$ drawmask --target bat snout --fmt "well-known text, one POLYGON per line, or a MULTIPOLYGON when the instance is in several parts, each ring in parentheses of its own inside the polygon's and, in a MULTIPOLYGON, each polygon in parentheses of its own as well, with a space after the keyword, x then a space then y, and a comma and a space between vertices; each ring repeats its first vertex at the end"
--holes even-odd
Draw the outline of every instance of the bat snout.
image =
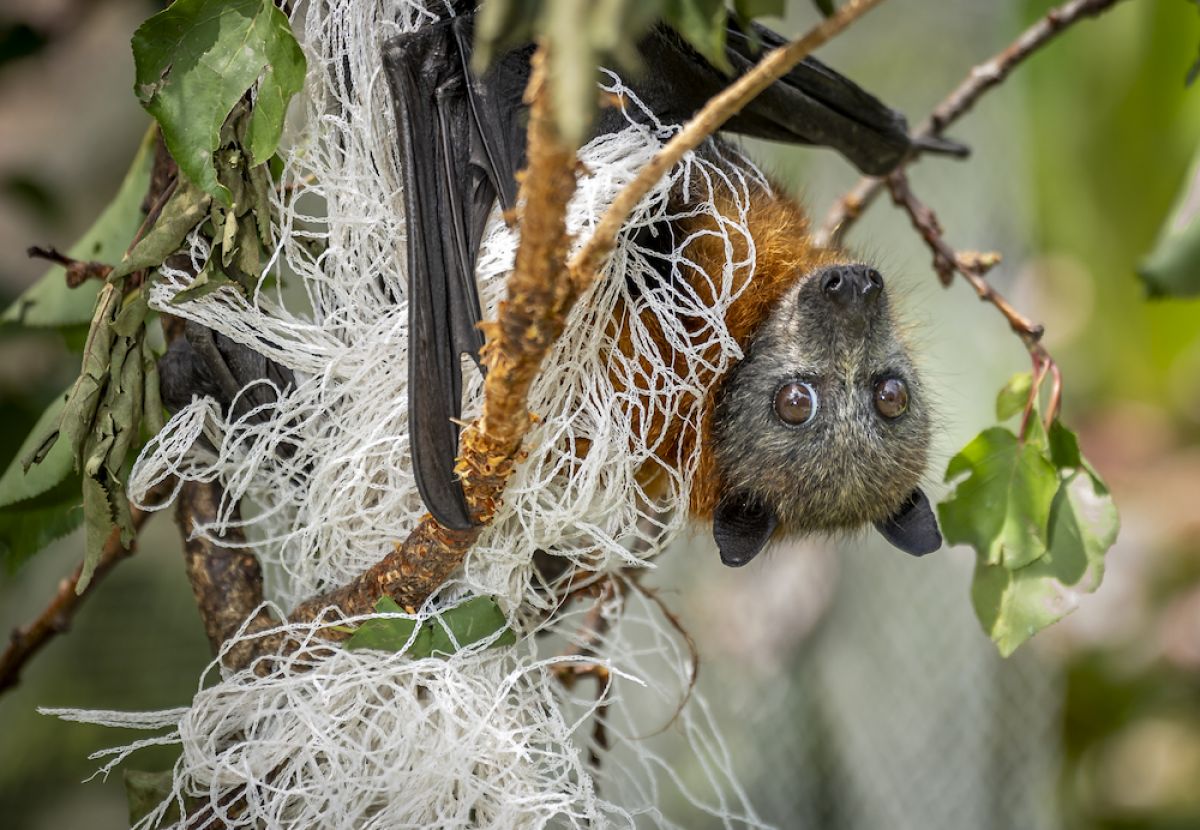
POLYGON ((832 304, 844 310, 859 310, 864 311, 875 304, 883 291, 883 281, 880 273, 868 265, 833 265, 820 272, 817 276, 822 296, 832 304))

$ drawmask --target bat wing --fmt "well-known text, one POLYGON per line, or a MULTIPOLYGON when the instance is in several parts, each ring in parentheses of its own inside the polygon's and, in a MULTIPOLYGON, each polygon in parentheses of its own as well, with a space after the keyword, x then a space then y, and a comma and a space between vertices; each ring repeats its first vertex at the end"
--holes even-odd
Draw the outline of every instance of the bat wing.
MULTIPOLYGON (((484 75, 475 78, 470 69, 473 16, 468 12, 390 39, 384 46, 384 64, 395 107, 406 207, 409 321, 409 431, 416 483, 428 509, 443 526, 463 530, 472 524, 460 482, 454 472, 461 414, 462 354, 478 359, 480 311, 474 275, 477 252, 488 216, 497 198, 506 210, 516 203, 516 173, 524 164, 524 92, 533 46, 517 48, 498 58, 484 75)), ((792 70, 725 125, 727 131, 781 141, 832 146, 867 173, 880 174, 891 170, 914 148, 903 117, 820 62, 809 59, 792 70)), ((730 81, 670 29, 659 25, 638 44, 645 70, 625 82, 661 123, 683 123, 730 81)), ((756 25, 753 39, 731 22, 728 29, 726 53, 735 77, 749 70, 766 50, 785 42, 778 34, 756 25)), ((626 114, 608 108, 600 117, 597 133, 613 132, 627 126, 626 114)))
POLYGON ((514 100, 506 83, 476 81, 469 72, 471 19, 454 17, 397 37, 384 44, 384 63, 393 96, 402 164, 407 233, 409 348, 409 431, 415 476, 422 499, 438 521, 448 528, 465 529, 472 524, 462 489, 453 469, 457 453, 462 386, 461 355, 476 359, 483 342, 478 326, 480 315, 474 272, 477 251, 488 216, 497 198, 508 208, 515 199, 515 175, 524 145, 517 117, 522 89, 517 85, 514 100))
MULTIPOLYGON (((904 117, 849 80, 814 58, 806 58, 731 118, 721 130, 770 140, 826 146, 837 150, 864 173, 878 176, 892 171, 915 147, 904 117)), ((646 70, 625 82, 661 123, 682 124, 733 80, 751 70, 766 52, 786 43, 786 39, 770 29, 752 23, 752 34, 744 31, 731 19, 727 27, 725 53, 733 74, 721 72, 693 49, 676 31, 664 26, 655 27, 637 46, 646 70)), ((623 127, 626 114, 637 119, 640 114, 628 109, 625 114, 609 112, 602 116, 602 132, 623 127)), ((966 150, 955 143, 923 141, 919 149, 961 154, 966 150)))

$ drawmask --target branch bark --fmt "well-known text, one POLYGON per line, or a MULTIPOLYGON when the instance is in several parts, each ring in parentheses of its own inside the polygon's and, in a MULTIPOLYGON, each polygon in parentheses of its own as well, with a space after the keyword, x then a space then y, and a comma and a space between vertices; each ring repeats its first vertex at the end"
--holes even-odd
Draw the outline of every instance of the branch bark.
MULTIPOLYGON (((970 111, 984 94, 1002 83, 1029 57, 1077 22, 1104 13, 1122 0, 1071 0, 1048 12, 1007 47, 987 61, 972 68, 966 77, 931 113, 914 134, 915 144, 924 139, 940 138, 946 129, 970 111)), ((885 186, 885 178, 865 176, 831 208, 813 240, 822 247, 839 247, 853 224, 876 199, 885 186)), ((905 164, 915 161, 919 154, 919 149, 905 164)))

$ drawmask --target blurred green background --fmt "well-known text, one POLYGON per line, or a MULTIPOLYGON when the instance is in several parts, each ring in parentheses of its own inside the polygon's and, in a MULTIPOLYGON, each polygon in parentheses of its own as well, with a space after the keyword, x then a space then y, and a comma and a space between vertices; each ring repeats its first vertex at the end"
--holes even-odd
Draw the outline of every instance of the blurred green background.
MULTIPOLYGON (((1047 326, 1047 343, 1066 377, 1065 418, 1115 493, 1124 524, 1103 587, 1075 615, 1039 636, 1010 661, 993 660, 968 604, 971 553, 947 550, 937 582, 883 551, 806 546, 790 558, 782 551, 747 576, 724 571, 697 537, 670 554, 656 583, 669 587, 703 654, 702 689, 719 702, 736 758, 744 758, 765 818, 790 825, 788 729, 808 766, 794 774, 820 778, 829 739, 808 695, 815 659, 871 667, 905 694, 905 680, 888 668, 893 657, 910 670, 955 672, 935 643, 938 631, 962 631, 991 678, 1026 678, 1041 691, 1012 694, 1004 716, 1046 766, 1026 771, 1034 784, 995 789, 1046 804, 1037 810, 1046 826, 1100 830, 1200 828, 1200 301, 1148 300, 1134 270, 1151 248, 1185 179, 1200 136, 1200 91, 1183 85, 1200 43, 1200 12, 1188 0, 1128 0, 1099 20, 1082 23, 1032 60, 950 132, 975 150, 969 162, 928 159, 912 169, 913 189, 940 214, 949 241, 961 249, 999 250, 1006 259, 993 278, 1018 306, 1047 326), (924 585, 938 601, 897 655, 873 656, 890 618, 875 619, 858 635, 848 586, 909 585, 924 585)), ((126 806, 119 777, 79 784, 98 766, 87 754, 143 735, 66 723, 36 714, 36 706, 136 709, 187 705, 209 654, 182 570, 176 529, 165 515, 152 521, 135 558, 116 570, 61 637, 28 667, 20 686, 0 698, 0 825, 25 828, 124 826, 126 806)), ((6 305, 45 270, 23 254, 31 243, 67 248, 113 194, 147 122, 133 97, 129 35, 156 5, 142 0, 7 0, 0 12, 0 300, 6 305)), ((929 479, 937 481, 949 455, 990 422, 995 390, 1027 360, 999 317, 960 283, 944 291, 936 285, 925 249, 897 211, 881 202, 847 240, 894 275, 938 393, 944 434, 929 479)), ((1045 2, 893 0, 820 55, 917 121, 977 62, 997 51, 1052 5, 1045 2)), ((0 458, 9 459, 42 409, 73 378, 77 358, 56 333, 0 328, 0 458)), ((70 536, 15 573, 0 573, 0 631, 31 619, 80 557, 81 540, 70 536)), ((803 192, 817 218, 856 178, 846 164, 828 152, 752 147, 764 165, 803 192)), ((833 803, 812 811, 814 827, 868 827, 873 821, 833 803)), ((795 32, 815 19, 808 0, 796 0, 780 28, 795 32)), ((133 759, 136 768, 162 769, 171 757, 151 751, 133 759)), ((893 827, 912 826, 897 798, 893 827)), ((919 753, 894 763, 937 764, 919 753)), ((1007 827, 997 806, 990 827, 1007 827)), ((826 801, 847 797, 835 787, 826 801)))

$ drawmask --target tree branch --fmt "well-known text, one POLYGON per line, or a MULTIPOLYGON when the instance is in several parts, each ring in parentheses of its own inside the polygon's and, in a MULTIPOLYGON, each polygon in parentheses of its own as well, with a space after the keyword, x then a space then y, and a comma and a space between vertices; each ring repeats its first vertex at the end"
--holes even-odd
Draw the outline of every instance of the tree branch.
MULTIPOLYGON (((940 103, 914 133, 914 143, 919 145, 922 140, 940 138, 947 127, 969 112, 985 93, 1004 82, 1010 74, 1030 56, 1072 25, 1086 18, 1099 16, 1122 0, 1071 0, 1048 12, 1007 47, 987 61, 972 68, 964 80, 940 103)), ((839 247, 850 227, 874 201, 885 186, 885 178, 865 176, 833 206, 813 238, 820 247, 839 247)), ((917 148, 904 165, 913 162, 921 152, 917 148)))
MULTIPOLYGON (((198 527, 215 521, 223 493, 219 483, 183 482, 177 503, 176 518, 184 540, 185 568, 214 656, 252 615, 246 634, 255 634, 278 625, 278 620, 269 611, 260 608, 264 598, 262 570, 257 558, 243 547, 244 539, 240 531, 227 532, 219 543, 194 534, 198 527)), ((263 649, 277 651, 282 644, 283 635, 271 635, 258 642, 241 642, 225 655, 223 662, 228 668, 239 669, 244 667, 263 649)))
POLYGON ((912 223, 933 253, 934 267, 945 285, 957 271, 975 290, 980 300, 991 304, 1001 313, 1028 350, 1034 366, 1034 381, 1021 428, 1023 438, 1043 380, 1048 374, 1052 379, 1051 398, 1045 414, 1047 428, 1057 415, 1061 398, 1062 379, 1058 366, 1041 343, 1044 328, 1023 315, 987 282, 985 274, 1001 260, 996 253, 981 254, 955 251, 945 240, 936 215, 914 195, 904 171, 897 171, 886 178, 893 201, 907 213, 912 223))

